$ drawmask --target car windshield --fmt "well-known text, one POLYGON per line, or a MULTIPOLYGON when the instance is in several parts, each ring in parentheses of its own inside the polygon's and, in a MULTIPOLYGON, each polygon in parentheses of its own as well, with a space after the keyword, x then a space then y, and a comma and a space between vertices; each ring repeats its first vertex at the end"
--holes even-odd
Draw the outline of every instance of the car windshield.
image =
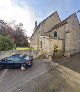
POLYGON ((30 60, 30 57, 25 55, 16 54, 16 55, 11 56, 6 58, 5 61, 16 62, 23 60, 30 60))
POLYGON ((11 57, 7 57, 6 60, 8 61, 12 61, 17 62, 15 61, 20 61, 22 58, 15 56, 9 56, 11 57))

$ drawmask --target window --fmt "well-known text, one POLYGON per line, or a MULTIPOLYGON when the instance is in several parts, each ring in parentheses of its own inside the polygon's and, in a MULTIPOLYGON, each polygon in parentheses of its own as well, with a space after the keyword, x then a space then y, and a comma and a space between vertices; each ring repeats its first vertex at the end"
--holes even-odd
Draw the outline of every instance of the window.
POLYGON ((54 37, 57 37, 57 32, 55 30, 54 35, 54 37))
POLYGON ((41 45, 41 49, 42 47, 42 41, 40 43, 41 45))

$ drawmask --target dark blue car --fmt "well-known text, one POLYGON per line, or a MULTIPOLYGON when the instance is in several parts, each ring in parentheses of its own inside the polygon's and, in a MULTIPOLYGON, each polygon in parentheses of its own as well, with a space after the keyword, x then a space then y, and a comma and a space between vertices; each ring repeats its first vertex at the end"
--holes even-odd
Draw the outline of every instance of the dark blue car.
POLYGON ((22 70, 26 70, 26 68, 31 67, 33 63, 33 57, 31 56, 18 54, 14 54, 16 55, 13 55, 9 57, 3 58, 5 59, 0 60, 0 69, 6 69, 19 68, 22 70))

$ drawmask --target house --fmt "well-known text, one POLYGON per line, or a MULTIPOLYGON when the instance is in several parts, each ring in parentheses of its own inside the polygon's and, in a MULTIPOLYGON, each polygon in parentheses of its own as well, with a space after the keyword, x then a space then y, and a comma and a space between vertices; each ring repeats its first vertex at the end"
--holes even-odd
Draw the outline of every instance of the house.
POLYGON ((72 53, 73 54, 80 52, 80 28, 79 21, 77 17, 76 13, 74 13, 67 18, 65 20, 61 21, 57 12, 55 12, 52 14, 47 18, 40 23, 35 29, 33 34, 31 38, 31 47, 33 47, 40 51, 42 53, 52 54, 51 55, 55 52, 54 51, 55 46, 58 46, 58 48, 63 54, 64 55, 69 57, 72 53))
MULTIPOLYGON (((39 38, 38 40, 39 36, 38 38, 39 35, 44 35, 44 32, 47 32, 49 30, 55 25, 61 21, 57 12, 54 12, 54 13, 50 15, 50 16, 45 19, 40 23, 38 23, 40 24, 36 27, 35 25, 34 32, 31 37, 30 42, 31 47, 33 47, 37 49, 38 49, 39 41, 38 42, 39 38)), ((36 23, 34 24, 36 25, 36 23)))

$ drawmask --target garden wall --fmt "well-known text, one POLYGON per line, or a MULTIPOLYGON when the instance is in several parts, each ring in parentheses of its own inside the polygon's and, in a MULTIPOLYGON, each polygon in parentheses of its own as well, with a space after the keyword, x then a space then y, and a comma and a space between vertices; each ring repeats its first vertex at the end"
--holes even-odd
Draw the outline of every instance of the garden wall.
POLYGON ((36 52, 38 51, 32 50, 10 50, 8 51, 0 51, 0 59, 11 56, 11 55, 18 54, 24 54, 33 56, 35 59, 38 53, 36 52))

